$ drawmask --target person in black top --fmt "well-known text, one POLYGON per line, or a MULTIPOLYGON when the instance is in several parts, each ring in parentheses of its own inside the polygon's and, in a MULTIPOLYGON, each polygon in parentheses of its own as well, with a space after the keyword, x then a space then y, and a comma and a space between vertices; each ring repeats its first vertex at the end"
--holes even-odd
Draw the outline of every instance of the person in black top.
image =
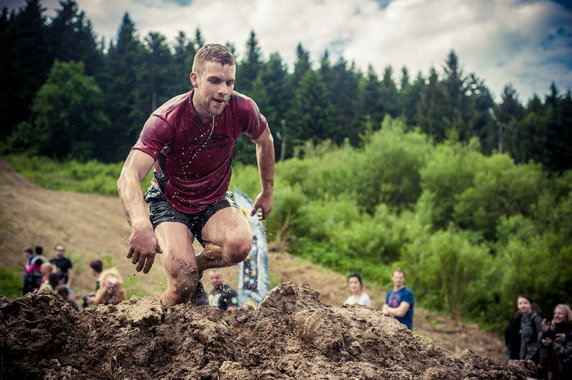
POLYGON ((71 260, 64 256, 65 250, 64 245, 58 244, 55 248, 56 254, 56 258, 51 259, 50 262, 52 264, 56 267, 58 271, 64 275, 64 282, 68 288, 71 287, 72 279, 72 270, 73 266, 71 260))
POLYGON ((212 290, 208 294, 209 305, 212 306, 217 307, 222 310, 232 310, 238 308, 238 297, 236 292, 229 285, 224 283, 223 274, 217 269, 209 270, 209 280, 212 286, 212 290))

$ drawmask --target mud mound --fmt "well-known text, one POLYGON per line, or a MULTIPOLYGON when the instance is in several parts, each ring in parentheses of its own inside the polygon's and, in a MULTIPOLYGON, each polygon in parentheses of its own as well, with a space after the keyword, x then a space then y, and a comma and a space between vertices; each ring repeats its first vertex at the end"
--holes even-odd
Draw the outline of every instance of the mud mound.
POLYGON ((292 283, 284 283, 270 292, 258 309, 244 308, 229 313, 205 306, 180 305, 162 309, 158 298, 149 297, 127 301, 117 306, 98 306, 95 310, 74 311, 58 296, 46 291, 11 301, 0 297, 0 323, 1 379, 226 379, 524 379, 530 372, 529 362, 506 365, 470 352, 455 356, 435 347, 427 340, 415 336, 396 321, 370 309, 358 306, 331 307, 320 303, 318 293, 306 286, 299 287, 292 283))

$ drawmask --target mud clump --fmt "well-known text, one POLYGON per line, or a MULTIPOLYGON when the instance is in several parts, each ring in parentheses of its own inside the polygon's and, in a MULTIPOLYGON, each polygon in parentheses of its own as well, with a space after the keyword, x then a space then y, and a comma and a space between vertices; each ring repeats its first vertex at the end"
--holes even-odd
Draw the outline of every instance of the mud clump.
POLYGON ((179 305, 162 309, 158 297, 133 298, 116 306, 99 306, 92 310, 74 311, 58 296, 46 291, 12 300, 0 297, 0 321, 1 379, 226 379, 230 380, 263 379, 524 379, 531 374, 531 362, 501 363, 467 351, 459 355, 452 355, 436 347, 429 341, 413 334, 398 322, 375 311, 361 306, 332 307, 320 303, 319 294, 306 286, 299 287, 292 283, 284 283, 269 293, 258 309, 246 308, 225 312, 205 306, 179 305))

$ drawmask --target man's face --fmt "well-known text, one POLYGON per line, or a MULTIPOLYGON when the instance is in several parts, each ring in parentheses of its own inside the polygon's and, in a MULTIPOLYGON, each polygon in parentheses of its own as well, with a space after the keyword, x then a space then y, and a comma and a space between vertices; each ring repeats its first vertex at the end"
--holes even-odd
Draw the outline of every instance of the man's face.
POLYGON ((206 62, 195 69, 196 71, 192 72, 190 76, 191 82, 195 90, 193 101, 195 107, 201 118, 205 120, 221 114, 234 89, 236 69, 234 65, 222 65, 217 62, 206 62))
POLYGON ((209 280, 213 288, 219 288, 223 283, 223 277, 222 273, 218 272, 211 272, 209 275, 209 280))
POLYGON ((65 248, 63 246, 59 245, 55 247, 55 250, 58 257, 63 257, 65 252, 65 248))
POLYGON ((395 288, 401 288, 404 286, 405 278, 403 273, 397 271, 393 273, 392 278, 393 284, 395 288))

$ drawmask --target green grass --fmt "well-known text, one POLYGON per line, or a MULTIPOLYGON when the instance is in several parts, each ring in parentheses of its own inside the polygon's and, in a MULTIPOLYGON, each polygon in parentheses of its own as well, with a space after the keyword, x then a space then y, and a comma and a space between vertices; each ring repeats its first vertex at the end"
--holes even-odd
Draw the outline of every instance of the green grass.
MULTIPOLYGON (((85 162, 81 162, 74 160, 61 162, 44 157, 30 157, 22 155, 10 155, 5 158, 17 171, 32 182, 47 189, 62 191, 68 191, 84 193, 94 193, 104 195, 113 196, 117 195, 116 182, 122 169, 123 162, 107 164, 92 160, 85 162)), ((142 182, 142 190, 146 189, 152 177, 152 170, 142 182)))
POLYGON ((10 299, 14 299, 22 296, 22 289, 23 283, 22 274, 22 270, 16 267, 4 267, 0 269, 0 294, 10 299))

